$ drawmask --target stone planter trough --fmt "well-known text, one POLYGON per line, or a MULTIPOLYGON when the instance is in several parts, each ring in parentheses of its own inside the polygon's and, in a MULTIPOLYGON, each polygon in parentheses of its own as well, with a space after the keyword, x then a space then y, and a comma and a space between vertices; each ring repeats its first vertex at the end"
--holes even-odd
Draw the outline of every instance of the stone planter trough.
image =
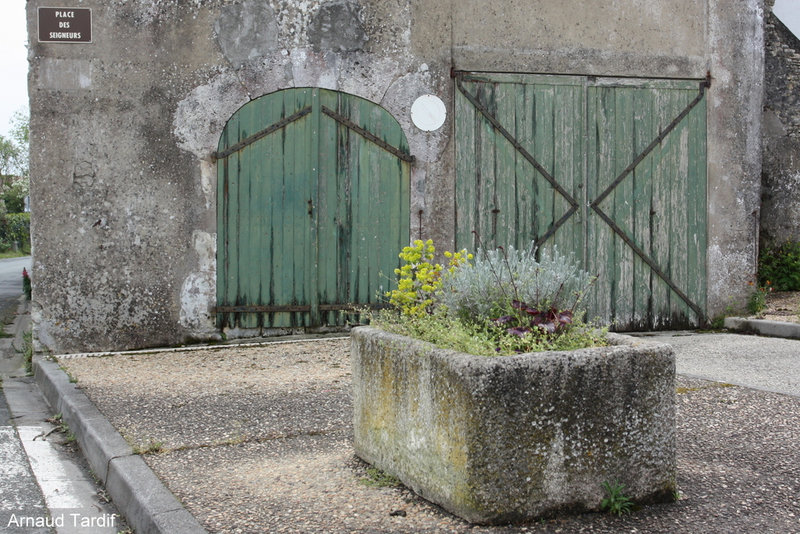
POLYGON ((676 485, 674 354, 670 346, 609 333, 610 346, 565 352, 549 352, 500 357, 484 357, 437 349, 429 344, 364 326, 351 333, 354 398, 354 441, 356 454, 367 462, 395 476, 421 496, 470 522, 484 524, 518 522, 569 511, 598 510, 605 495, 603 482, 622 482, 626 496, 640 503, 673 501, 676 485))

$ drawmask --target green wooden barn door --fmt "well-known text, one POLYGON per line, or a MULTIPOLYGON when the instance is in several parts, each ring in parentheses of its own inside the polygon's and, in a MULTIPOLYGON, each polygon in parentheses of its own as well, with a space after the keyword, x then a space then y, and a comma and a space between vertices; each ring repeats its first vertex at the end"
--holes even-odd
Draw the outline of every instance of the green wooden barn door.
POLYGON ((476 233, 485 246, 505 245, 526 246, 533 242, 542 250, 555 245, 562 251, 570 251, 587 270, 600 276, 586 302, 590 317, 613 323, 618 330, 668 328, 701 324, 705 319, 706 271, 706 165, 705 82, 634 80, 600 78, 521 75, 460 75, 456 79, 456 247, 476 247, 476 233))
POLYGON ((396 253, 409 242, 409 185, 411 156, 403 133, 397 121, 381 107, 355 96, 321 89, 288 89, 262 97, 245 105, 229 120, 220 140, 218 152, 218 191, 217 312, 219 325, 253 329, 265 327, 298 327, 340 323, 344 317, 341 311, 377 302, 378 296, 388 289, 399 261, 396 253))
POLYGON ((486 247, 511 244, 518 248, 532 244, 556 243, 565 249, 580 251, 583 246, 583 217, 580 213, 584 170, 583 82, 569 78, 533 77, 498 75, 490 78, 476 77, 457 79, 460 90, 456 92, 456 247, 474 250, 479 241, 486 247))

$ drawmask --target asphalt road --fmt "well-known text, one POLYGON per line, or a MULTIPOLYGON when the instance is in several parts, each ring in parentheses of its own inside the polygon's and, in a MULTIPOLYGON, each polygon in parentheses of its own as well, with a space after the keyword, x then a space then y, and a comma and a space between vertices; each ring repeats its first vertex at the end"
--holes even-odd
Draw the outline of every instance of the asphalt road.
POLYGON ((647 339, 671 344, 675 348, 677 373, 685 376, 726 383, 800 397, 800 340, 728 333, 661 332, 647 335, 647 339))
POLYGON ((7 259, 0 260, 0 321, 5 322, 11 319, 10 315, 16 311, 19 297, 22 293, 22 272, 23 268, 27 269, 30 274, 31 268, 31 256, 7 259))

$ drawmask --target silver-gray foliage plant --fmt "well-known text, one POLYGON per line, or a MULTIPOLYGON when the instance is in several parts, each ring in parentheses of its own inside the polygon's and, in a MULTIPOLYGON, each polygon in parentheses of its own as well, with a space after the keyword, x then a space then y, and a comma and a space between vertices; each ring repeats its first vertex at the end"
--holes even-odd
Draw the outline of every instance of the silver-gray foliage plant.
POLYGON ((473 320, 492 319, 509 312, 515 299, 535 308, 579 311, 576 307, 595 279, 575 262, 571 256, 560 254, 555 246, 549 251, 543 250, 540 259, 536 260, 534 247, 528 250, 518 250, 511 246, 504 249, 486 250, 478 249, 473 264, 463 264, 451 272, 444 272, 438 301, 459 317, 473 320))

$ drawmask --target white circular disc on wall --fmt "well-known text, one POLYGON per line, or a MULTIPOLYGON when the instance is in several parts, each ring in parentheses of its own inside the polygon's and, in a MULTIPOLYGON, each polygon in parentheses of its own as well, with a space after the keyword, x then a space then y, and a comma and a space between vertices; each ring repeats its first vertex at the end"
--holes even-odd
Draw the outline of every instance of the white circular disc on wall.
POLYGON ((434 95, 426 94, 416 99, 411 108, 411 115, 412 121, 420 130, 427 131, 433 131, 438 129, 444 124, 446 116, 446 109, 445 105, 441 99, 434 95))

